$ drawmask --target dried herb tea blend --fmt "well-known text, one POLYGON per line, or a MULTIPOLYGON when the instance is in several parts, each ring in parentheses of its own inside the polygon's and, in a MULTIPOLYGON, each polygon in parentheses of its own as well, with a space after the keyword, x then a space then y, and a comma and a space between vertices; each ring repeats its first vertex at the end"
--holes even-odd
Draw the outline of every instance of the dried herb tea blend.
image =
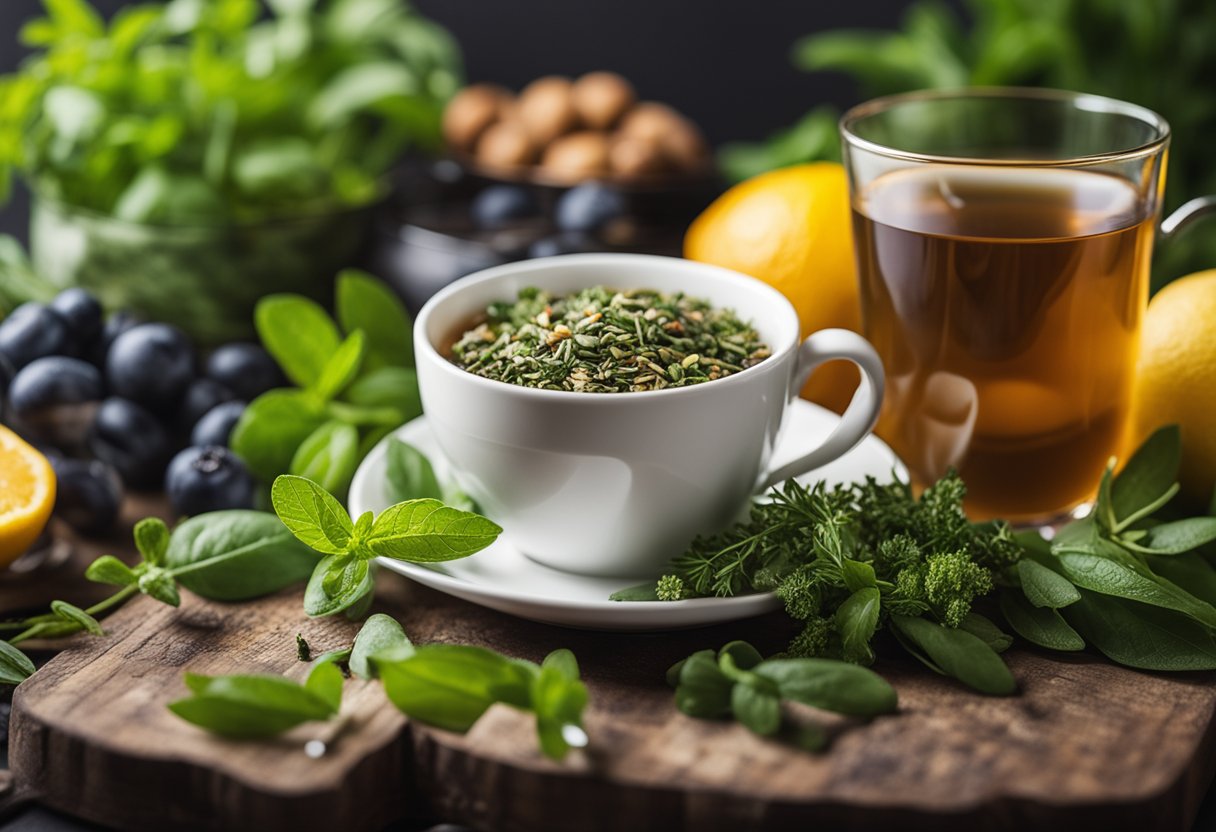
POLYGON ((533 287, 520 292, 517 301, 490 304, 485 320, 467 331, 452 345, 452 361, 465 370, 487 378, 528 387, 579 392, 635 392, 687 386, 726 377, 761 362, 772 354, 753 327, 728 310, 714 308, 704 299, 643 289, 620 291, 596 285, 571 296, 557 297, 533 287))

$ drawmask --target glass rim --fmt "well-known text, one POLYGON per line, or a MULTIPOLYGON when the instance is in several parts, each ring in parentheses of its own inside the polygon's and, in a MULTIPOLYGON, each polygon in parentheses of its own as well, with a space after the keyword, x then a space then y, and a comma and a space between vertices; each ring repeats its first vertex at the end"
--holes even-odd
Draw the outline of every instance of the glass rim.
POLYGON ((977 86, 948 89, 924 90, 878 97, 852 107, 843 114, 839 122, 839 129, 846 144, 887 158, 913 162, 959 165, 1027 167, 1074 167, 1121 162, 1151 156, 1161 151, 1169 142, 1171 133, 1169 124, 1161 115, 1145 107, 1106 96, 1050 88, 977 86), (1136 146, 1099 153, 1050 159, 991 158, 920 153, 889 146, 863 138, 854 129, 863 120, 892 110, 904 104, 920 102, 1002 99, 1072 103, 1076 109, 1094 113, 1111 114, 1132 118, 1152 128, 1156 135, 1149 141, 1136 146))

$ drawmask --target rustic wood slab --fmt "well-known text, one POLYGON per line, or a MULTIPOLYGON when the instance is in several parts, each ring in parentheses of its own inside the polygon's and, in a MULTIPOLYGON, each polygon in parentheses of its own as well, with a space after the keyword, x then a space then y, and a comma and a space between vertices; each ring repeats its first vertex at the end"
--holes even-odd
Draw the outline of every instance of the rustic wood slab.
POLYGON ((348 682, 341 729, 304 725, 272 743, 238 743, 216 739, 170 715, 164 704, 184 694, 181 673, 285 672, 298 678, 307 670, 295 657, 294 635, 301 631, 319 651, 347 643, 358 626, 344 620, 307 620, 296 589, 246 605, 216 604, 187 594, 179 611, 140 598, 105 621, 109 638, 76 640, 15 692, 10 757, 18 788, 57 808, 107 825, 133 829, 374 829, 405 814, 464 822, 485 830, 744 830, 773 828, 987 830, 1090 828, 1181 831, 1189 828, 1213 773, 1215 687, 1212 674, 1157 676, 1120 669, 1086 655, 1063 661, 1023 650, 1009 656, 1023 695, 1006 699, 980 698, 910 662, 886 661, 877 668, 900 691, 901 713, 864 724, 818 715, 838 730, 831 751, 816 757, 759 739, 738 726, 691 720, 676 712, 662 675, 669 664, 692 651, 743 636, 772 651, 786 634, 781 616, 674 635, 614 635, 573 631, 519 621, 384 575, 379 606, 400 618, 414 640, 478 643, 534 660, 562 645, 576 650, 592 695, 586 723, 593 746, 559 764, 538 756, 531 718, 505 707, 492 709, 466 737, 409 724, 387 703, 376 683, 348 682), (302 748, 313 737, 327 740, 329 753, 311 760, 302 748))

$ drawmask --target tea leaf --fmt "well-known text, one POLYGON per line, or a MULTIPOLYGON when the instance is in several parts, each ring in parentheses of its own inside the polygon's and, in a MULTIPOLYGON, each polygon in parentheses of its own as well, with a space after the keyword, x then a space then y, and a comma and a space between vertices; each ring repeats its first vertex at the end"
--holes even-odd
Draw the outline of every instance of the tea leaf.
POLYGON ((275 511, 279 518, 296 537, 311 548, 325 554, 335 555, 348 552, 354 527, 348 513, 335 498, 317 484, 298 476, 283 475, 276 478, 272 487, 271 497, 275 511))
POLYGON ((1008 668, 997 653, 983 641, 970 633, 960 629, 953 629, 919 618, 892 614, 891 621, 896 630, 924 653, 944 674, 955 678, 977 691, 991 695, 1010 695, 1016 692, 1016 683, 1008 668))
POLYGON ((375 555, 414 562, 438 562, 466 557, 491 545, 502 532, 501 527, 484 517, 445 506, 437 500, 412 500, 389 507, 376 518, 372 535, 366 542, 368 547, 375 555))
POLYGON ((371 657, 394 647, 397 651, 394 655, 399 659, 407 658, 413 648, 412 644, 397 620, 384 614, 377 614, 368 618, 356 637, 350 656, 349 666, 353 674, 364 679, 375 678, 375 664, 371 661, 371 657))
POLYGON ((1144 442, 1128 461, 1111 486, 1111 505, 1117 517, 1121 519, 1130 516, 1142 507, 1154 501, 1167 491, 1176 482, 1181 460, 1181 434, 1177 425, 1170 425, 1157 430, 1144 442))
POLYGON ((1007 622, 1016 633, 1031 643, 1053 650, 1076 651, 1085 648, 1085 642, 1062 617, 1057 609, 1032 605, 1025 597, 1015 590, 1005 590, 1000 593, 1000 606, 1007 622))
POLYGON ((394 439, 389 443, 387 458, 387 477, 393 502, 400 502, 417 499, 429 499, 442 500, 444 495, 430 462, 425 455, 407 443, 394 439))
POLYGON ((1057 609, 1065 607, 1080 599, 1079 593, 1070 581, 1055 571, 1029 558, 1025 558, 1017 563, 1017 571, 1025 597, 1033 606, 1057 609))
POLYGON ((401 368, 412 367, 414 362, 412 328, 409 315, 397 295, 382 282, 368 274, 355 270, 346 270, 339 275, 336 288, 337 317, 346 332, 360 330, 366 335, 369 366, 374 368, 384 366, 401 368))
POLYGON ((259 301, 255 311, 255 324, 261 341, 293 383, 302 388, 312 388, 321 378, 330 359, 339 349, 341 338, 334 322, 321 306, 301 296, 280 294, 266 297, 259 301))
POLYGON ((1084 638, 1110 659, 1124 665, 1146 670, 1175 671, 1216 669, 1216 640, 1209 629, 1186 616, 1160 608, 1083 590, 1081 601, 1065 609, 1065 616, 1084 638))

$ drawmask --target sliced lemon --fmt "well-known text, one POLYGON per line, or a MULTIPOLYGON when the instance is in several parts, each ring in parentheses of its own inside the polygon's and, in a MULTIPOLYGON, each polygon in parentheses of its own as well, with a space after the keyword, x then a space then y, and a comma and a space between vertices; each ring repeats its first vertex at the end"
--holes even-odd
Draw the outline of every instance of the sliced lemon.
POLYGON ((0 426, 0 567, 10 564, 27 551, 43 531, 51 515, 56 495, 56 480, 53 470, 45 457, 8 428, 0 426))

